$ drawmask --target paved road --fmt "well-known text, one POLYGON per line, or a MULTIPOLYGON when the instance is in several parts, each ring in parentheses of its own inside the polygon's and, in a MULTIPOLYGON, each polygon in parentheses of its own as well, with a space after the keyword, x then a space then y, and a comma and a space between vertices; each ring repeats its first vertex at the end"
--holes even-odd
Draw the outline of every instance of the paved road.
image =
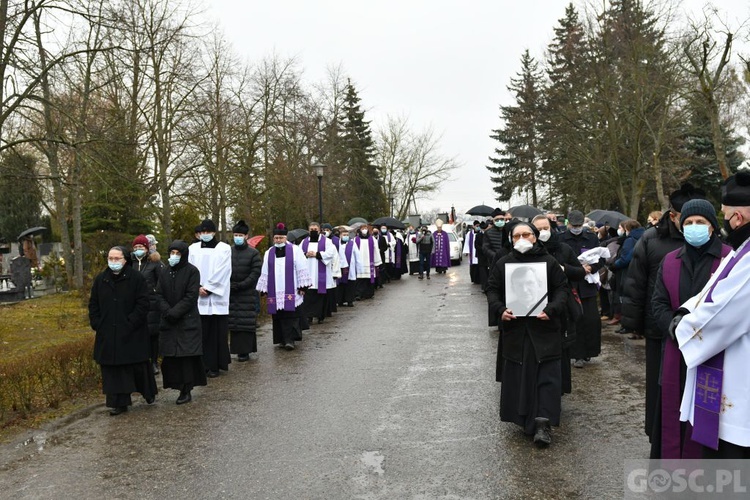
POLYGON ((623 460, 648 456, 648 443, 642 431, 643 346, 607 331, 602 355, 583 369, 574 371, 574 393, 563 398, 563 424, 554 430, 552 447, 537 450, 516 426, 498 421, 499 385, 494 380, 497 333, 486 327, 486 301, 476 285, 470 285, 465 264, 427 282, 408 277, 389 285, 372 300, 356 303, 322 325, 314 325, 296 351, 288 352, 272 348, 268 327, 263 328, 258 359, 231 365, 229 374, 209 381, 209 387, 195 389, 193 403, 176 407, 177 391, 162 391, 152 407, 139 402, 125 415, 110 418, 102 405, 23 440, 0 447, 0 498, 154 498, 353 499, 622 498, 623 460))

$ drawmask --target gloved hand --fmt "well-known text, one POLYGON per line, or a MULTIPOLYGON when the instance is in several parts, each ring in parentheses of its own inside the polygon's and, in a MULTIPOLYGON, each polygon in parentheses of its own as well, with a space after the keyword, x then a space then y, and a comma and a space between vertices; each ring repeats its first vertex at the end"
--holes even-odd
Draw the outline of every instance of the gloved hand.
POLYGON ((672 340, 676 340, 676 329, 681 321, 685 315, 690 312, 686 310, 681 308, 676 311, 674 316, 670 323, 668 328, 668 332, 672 340))
POLYGON ((167 312, 163 317, 169 323, 175 324, 178 320, 171 312, 167 312))

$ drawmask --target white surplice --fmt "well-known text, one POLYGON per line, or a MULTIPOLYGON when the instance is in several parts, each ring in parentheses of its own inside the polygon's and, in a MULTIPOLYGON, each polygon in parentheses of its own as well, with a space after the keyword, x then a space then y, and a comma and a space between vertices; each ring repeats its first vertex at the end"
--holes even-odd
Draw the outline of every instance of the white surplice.
MULTIPOLYGON (((294 273, 294 290, 289 292, 294 293, 295 299, 295 308, 303 303, 304 296, 298 293, 298 289, 308 287, 312 284, 308 270, 307 259, 299 246, 295 245, 286 247, 292 249, 292 254, 294 273)), ((283 310, 284 306, 285 285, 286 273, 286 260, 287 256, 275 258, 275 264, 274 268, 275 272, 275 296, 278 310, 283 310)), ((263 293, 268 293, 268 276, 269 256, 271 252, 275 252, 275 247, 272 247, 264 253, 261 275, 256 286, 256 290, 263 293)))
POLYGON ((318 290, 318 278, 319 262, 322 261, 325 266, 325 275, 326 289, 334 288, 335 286, 332 267, 334 258, 338 251, 332 241, 323 235, 319 235, 319 242, 310 242, 308 237, 304 239, 300 246, 304 253, 304 243, 308 242, 307 251, 319 252, 320 241, 325 240, 325 247, 324 251, 320 252, 321 260, 316 257, 307 257, 308 269, 308 273, 312 281, 311 289, 318 290))
MULTIPOLYGON (((360 239, 360 245, 357 247, 361 258, 356 267, 356 278, 371 278, 371 256, 372 258, 373 264, 376 268, 382 265, 382 260, 381 258, 377 240, 372 239, 373 245, 373 255, 370 254, 369 238, 367 239, 360 239)), ((356 239, 355 237, 354 241, 356 246, 356 239)))
POLYGON ((712 302, 706 302, 708 292, 730 260, 748 244, 748 239, 738 250, 727 255, 699 294, 685 302, 681 307, 692 312, 683 317, 676 330, 676 337, 688 369, 680 411, 680 420, 693 422, 697 367, 721 351, 725 352, 723 370, 722 393, 722 409, 719 419, 719 438, 742 447, 750 447, 750 370, 747 365, 750 360, 750 317, 745 309, 750 303, 750 254, 743 255, 724 279, 718 282, 711 292, 712 302))
POLYGON ((477 253, 475 246, 475 239, 476 235, 472 229, 464 236, 463 255, 471 255, 471 259, 470 264, 478 264, 478 260, 477 253))
POLYGON ((201 242, 196 242, 189 246, 188 262, 197 267, 200 272, 200 285, 212 293, 207 296, 198 298, 199 315, 229 315, 230 282, 231 272, 231 246, 221 241, 213 248, 201 248, 201 242))

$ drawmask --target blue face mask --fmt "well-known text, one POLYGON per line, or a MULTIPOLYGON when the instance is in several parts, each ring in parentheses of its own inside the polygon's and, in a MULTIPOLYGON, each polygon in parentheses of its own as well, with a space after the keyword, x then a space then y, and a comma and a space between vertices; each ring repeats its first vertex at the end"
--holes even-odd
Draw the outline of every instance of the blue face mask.
POLYGON ((495 227, 500 228, 504 227, 505 223, 505 220, 501 219, 500 220, 494 221, 494 223, 495 227))
POLYGON ((349 236, 342 236, 341 239, 342 242, 347 243, 349 240, 349 236))
POLYGON ((694 247, 701 247, 709 241, 710 237, 708 225, 700 224, 691 224, 683 227, 683 234, 687 243, 694 247))
POLYGON ((170 255, 169 259, 168 257, 168 262, 171 267, 173 267, 177 265, 181 260, 181 256, 179 255, 170 255))
POLYGON ((145 254, 146 253, 145 250, 139 249, 133 252, 136 257, 139 258, 143 257, 145 254))
POLYGON ((200 235, 200 240, 204 242, 209 242, 213 240, 214 236, 214 234, 212 233, 205 233, 200 235))
POLYGON ((234 237, 233 239, 236 246, 241 246, 245 242, 245 238, 243 237, 234 237))
POLYGON ((273 245, 277 248, 282 248, 287 244, 285 243, 276 243, 273 245))
POLYGON ((583 232, 583 228, 581 227, 572 227, 568 230, 574 235, 579 235, 583 232))
POLYGON ((122 270, 123 266, 122 262, 108 262, 108 265, 110 269, 114 272, 118 272, 122 270))

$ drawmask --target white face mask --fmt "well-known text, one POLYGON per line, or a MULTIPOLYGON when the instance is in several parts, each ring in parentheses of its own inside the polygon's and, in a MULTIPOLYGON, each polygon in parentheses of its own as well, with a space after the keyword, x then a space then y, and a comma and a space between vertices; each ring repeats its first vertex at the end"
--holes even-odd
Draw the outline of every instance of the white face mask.
POLYGON ((546 242, 550 239, 551 235, 551 231, 549 230, 541 230, 539 236, 539 240, 543 241, 541 242, 546 242))
POLYGON ((625 233, 625 231, 621 228, 619 228, 617 232, 618 236, 623 236, 625 233))
POLYGON ((533 249, 533 243, 532 243, 526 239, 522 238, 521 237, 514 245, 514 249, 519 252, 523 254, 530 250, 532 247, 533 249))

